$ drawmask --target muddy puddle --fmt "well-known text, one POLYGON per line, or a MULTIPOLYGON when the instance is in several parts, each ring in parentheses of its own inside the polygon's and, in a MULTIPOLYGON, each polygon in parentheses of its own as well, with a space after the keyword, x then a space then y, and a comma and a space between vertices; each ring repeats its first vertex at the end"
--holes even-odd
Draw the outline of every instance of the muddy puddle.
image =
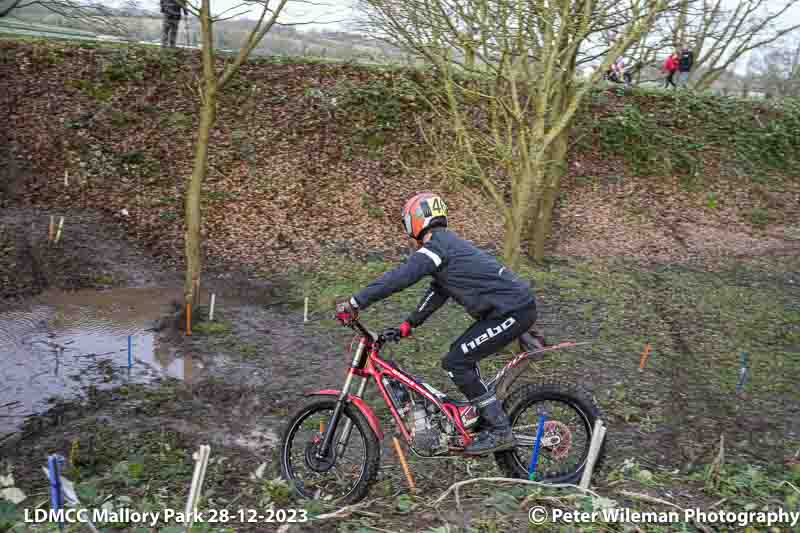
POLYGON ((180 299, 180 290, 130 288, 105 291, 90 290, 69 292, 48 291, 16 307, 0 311, 0 435, 16 431, 28 416, 46 411, 53 398, 72 399, 84 395, 89 387, 108 388, 128 382, 142 383, 167 376, 190 381, 201 365, 190 357, 184 357, 160 338, 154 327, 155 321, 167 311, 171 301, 180 299), (129 339, 131 344, 129 369, 129 339))

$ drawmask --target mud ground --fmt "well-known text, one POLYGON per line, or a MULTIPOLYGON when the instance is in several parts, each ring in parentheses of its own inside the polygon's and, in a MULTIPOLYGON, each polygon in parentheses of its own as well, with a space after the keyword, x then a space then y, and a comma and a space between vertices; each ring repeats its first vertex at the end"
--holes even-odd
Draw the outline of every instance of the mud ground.
POLYGON ((103 218, 99 213, 73 210, 37 210, 26 208, 5 207, 0 212, 0 300, 17 300, 37 294, 50 287, 69 290, 91 288, 156 286, 177 281, 179 277, 174 274, 166 274, 150 256, 127 236, 122 226, 103 218), (63 216, 64 222, 59 242, 49 242, 50 217, 55 217, 56 228, 63 216))
MULTIPOLYGON (((309 391, 340 386, 346 368, 345 349, 350 337, 327 318, 330 303, 386 266, 378 261, 358 267, 338 257, 333 264, 349 266, 301 279, 263 280, 244 273, 210 272, 204 282, 204 304, 210 291, 218 294, 215 326, 203 321, 205 306, 199 307, 193 335, 187 338, 169 316, 162 324, 161 339, 199 368, 183 381, 165 379, 150 386, 128 385, 111 391, 91 392, 81 400, 54 404, 49 411, 28 421, 20 434, 2 437, 0 455, 25 493, 40 498, 46 488, 40 469, 49 453, 60 453, 72 461, 71 477, 100 494, 123 493, 147 506, 183 508, 191 476, 191 453, 201 444, 211 444, 213 457, 206 483, 207 507, 250 508, 305 506, 318 514, 335 510, 292 501, 279 482, 275 449, 283 422, 309 391), (312 293, 310 323, 303 323, 302 295, 312 293)), ((608 279, 638 287, 614 286, 634 302, 646 286, 652 299, 638 315, 614 314, 613 301, 602 291, 603 275, 622 276, 611 267, 606 272, 555 263, 537 277, 544 333, 555 339, 601 337, 603 320, 621 328, 627 342, 560 356, 534 372, 538 379, 583 383, 598 400, 613 428, 608 463, 595 482, 598 491, 629 506, 643 503, 620 495, 622 489, 664 498, 686 507, 710 506, 724 495, 723 488, 709 490, 704 470, 718 452, 719 435, 725 432, 732 475, 743 476, 735 465, 755 464, 767 469, 781 468, 796 446, 800 422, 795 392, 776 379, 777 390, 756 394, 749 401, 696 380, 702 347, 693 346, 693 307, 699 304, 674 288, 678 281, 701 275, 686 268, 648 271, 608 279), (637 338, 638 320, 651 320, 662 328, 656 335, 662 353, 654 354, 651 371, 641 375, 635 371, 643 339, 637 338)), ((180 286, 180 276, 163 267, 127 238, 114 220, 95 214, 62 213, 69 222, 59 245, 47 245, 49 213, 15 208, 0 214, 0 229, 13 251, 2 256, 0 270, 9 277, 2 296, 10 303, 49 287, 180 286)), ((336 518, 292 526, 291 531, 422 531, 440 526, 458 530, 519 530, 528 527, 525 510, 545 494, 487 484, 464 490, 458 504, 452 497, 442 505, 430 507, 431 500, 454 482, 471 477, 500 475, 491 460, 427 462, 410 458, 420 492, 410 496, 388 438, 384 443, 381 475, 370 495, 370 505, 336 518)), ((427 331, 409 343, 400 360, 441 387, 448 387, 438 368, 438 355, 465 318, 448 305, 427 331)), ((745 290, 763 285, 793 291, 800 281, 791 262, 772 270, 718 274, 745 290)), ((417 288, 404 300, 377 305, 370 318, 375 328, 401 317, 421 288, 417 288)), ((263 524, 235 524, 234 531, 271 531, 263 524)), ((756 495, 733 493, 744 502, 756 495)), ((773 488, 766 473, 758 481, 773 488)), ((795 367, 785 369, 789 378, 796 375, 795 367)))

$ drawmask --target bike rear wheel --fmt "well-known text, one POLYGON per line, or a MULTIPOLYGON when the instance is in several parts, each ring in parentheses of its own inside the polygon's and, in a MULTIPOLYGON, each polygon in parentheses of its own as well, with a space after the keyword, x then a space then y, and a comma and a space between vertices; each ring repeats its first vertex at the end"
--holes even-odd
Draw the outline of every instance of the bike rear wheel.
POLYGON ((380 442, 362 413, 350 403, 346 405, 339 420, 333 442, 334 455, 322 460, 316 459, 315 454, 319 447, 337 402, 336 397, 318 397, 296 411, 286 426, 281 443, 281 474, 301 498, 330 500, 345 504, 354 503, 364 498, 378 473, 380 457, 380 442), (337 446, 346 427, 350 420, 352 429, 344 447, 337 446))
MULTIPOLYGON (((528 473, 541 415, 547 416, 536 472, 535 480, 550 483, 573 483, 579 481, 585 467, 595 422, 601 415, 600 410, 590 396, 573 385, 548 383, 544 384, 526 384, 514 390, 504 402, 504 407, 512 425, 517 443, 514 449, 495 453, 497 464, 507 477, 528 479, 528 473)), ((595 471, 600 468, 605 452, 605 441, 595 464, 595 471)))

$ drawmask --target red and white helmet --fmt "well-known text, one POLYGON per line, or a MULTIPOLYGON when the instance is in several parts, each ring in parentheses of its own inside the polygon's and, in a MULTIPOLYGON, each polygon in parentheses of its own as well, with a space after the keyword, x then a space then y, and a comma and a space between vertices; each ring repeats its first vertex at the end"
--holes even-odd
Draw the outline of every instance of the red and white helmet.
POLYGON ((432 227, 437 226, 447 226, 447 205, 441 197, 433 193, 425 192, 416 195, 407 201, 402 210, 402 219, 405 231, 409 237, 419 240, 423 237, 425 232, 432 227))

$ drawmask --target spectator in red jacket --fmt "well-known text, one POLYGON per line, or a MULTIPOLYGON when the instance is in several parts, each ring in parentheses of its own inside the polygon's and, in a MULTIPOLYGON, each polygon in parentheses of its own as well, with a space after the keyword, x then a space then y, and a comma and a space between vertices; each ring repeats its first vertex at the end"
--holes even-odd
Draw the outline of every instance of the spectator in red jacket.
POLYGON ((664 64, 662 70, 667 76, 665 79, 665 83, 664 87, 667 88, 671 84, 675 89, 677 86, 674 80, 674 74, 678 71, 679 65, 679 60, 677 52, 673 52, 667 59, 664 64))

